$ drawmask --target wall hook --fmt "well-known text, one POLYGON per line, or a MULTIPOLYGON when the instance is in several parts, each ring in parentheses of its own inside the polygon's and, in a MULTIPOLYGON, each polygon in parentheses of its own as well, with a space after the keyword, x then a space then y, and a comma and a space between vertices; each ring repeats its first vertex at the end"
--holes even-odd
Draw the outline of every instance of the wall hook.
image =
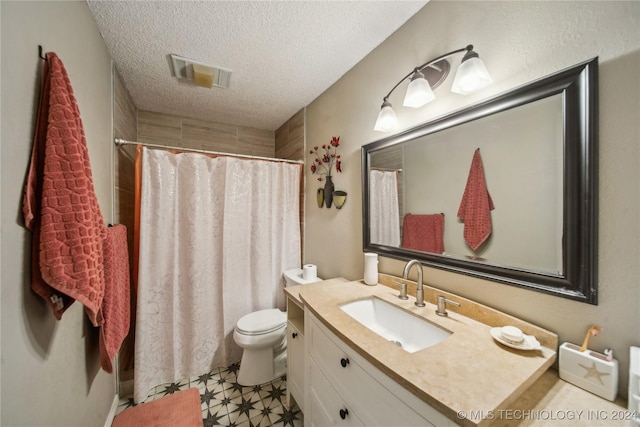
POLYGON ((42 45, 38 45, 39 57, 41 58, 39 59, 46 60, 46 58, 43 53, 43 49, 42 45))

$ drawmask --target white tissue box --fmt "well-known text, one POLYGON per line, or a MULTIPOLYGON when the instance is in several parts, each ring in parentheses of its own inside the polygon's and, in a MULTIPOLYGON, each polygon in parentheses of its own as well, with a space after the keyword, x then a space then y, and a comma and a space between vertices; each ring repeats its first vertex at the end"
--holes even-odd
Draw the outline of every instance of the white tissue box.
POLYGON ((559 372, 560 378, 592 393, 604 398, 612 401, 616 399, 618 384, 618 362, 614 359, 608 361, 606 356, 602 354, 588 349, 580 353, 580 347, 571 343, 565 342, 560 346, 559 357, 559 372))

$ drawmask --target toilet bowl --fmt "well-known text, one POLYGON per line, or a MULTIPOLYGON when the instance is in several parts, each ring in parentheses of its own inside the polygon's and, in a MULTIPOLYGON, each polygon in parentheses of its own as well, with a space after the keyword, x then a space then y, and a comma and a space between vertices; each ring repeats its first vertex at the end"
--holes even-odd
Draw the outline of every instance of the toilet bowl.
MULTIPOLYGON (((287 320, 286 313, 278 309, 266 309, 247 314, 238 320, 233 336, 235 343, 243 349, 243 353, 237 378, 239 384, 245 386, 252 386, 269 382, 286 374, 286 332, 287 320)), ((317 282, 323 280, 317 277, 303 277, 303 269, 292 269, 284 272, 285 286, 292 286, 317 282)))
POLYGON ((237 378, 237 382, 242 385, 249 386, 266 383, 284 374, 286 369, 286 314, 278 309, 268 309, 251 313, 242 317, 237 323, 234 333, 234 342, 243 349, 243 353, 237 378))

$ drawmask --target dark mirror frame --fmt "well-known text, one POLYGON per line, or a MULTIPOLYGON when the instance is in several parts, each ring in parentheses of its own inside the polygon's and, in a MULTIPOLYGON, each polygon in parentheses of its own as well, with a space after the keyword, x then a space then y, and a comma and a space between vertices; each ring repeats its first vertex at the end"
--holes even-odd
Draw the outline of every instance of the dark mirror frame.
POLYGON ((364 145, 361 149, 363 197, 363 248, 365 252, 374 252, 386 257, 406 260, 417 259, 427 266, 538 291, 596 305, 597 301, 597 272, 598 152, 598 57, 592 59, 522 86, 487 100, 386 138, 364 145), (536 272, 512 267, 495 265, 469 260, 371 243, 369 227, 369 183, 370 155, 380 150, 545 98, 562 93, 564 135, 563 250, 563 274, 559 275, 536 272))

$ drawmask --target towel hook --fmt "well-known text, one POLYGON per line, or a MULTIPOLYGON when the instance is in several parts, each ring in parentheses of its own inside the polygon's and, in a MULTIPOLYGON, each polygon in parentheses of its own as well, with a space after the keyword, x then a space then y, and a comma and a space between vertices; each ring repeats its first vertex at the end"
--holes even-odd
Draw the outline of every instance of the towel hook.
POLYGON ((40 59, 45 60, 46 62, 46 58, 43 54, 43 49, 42 45, 38 45, 39 55, 40 59))

